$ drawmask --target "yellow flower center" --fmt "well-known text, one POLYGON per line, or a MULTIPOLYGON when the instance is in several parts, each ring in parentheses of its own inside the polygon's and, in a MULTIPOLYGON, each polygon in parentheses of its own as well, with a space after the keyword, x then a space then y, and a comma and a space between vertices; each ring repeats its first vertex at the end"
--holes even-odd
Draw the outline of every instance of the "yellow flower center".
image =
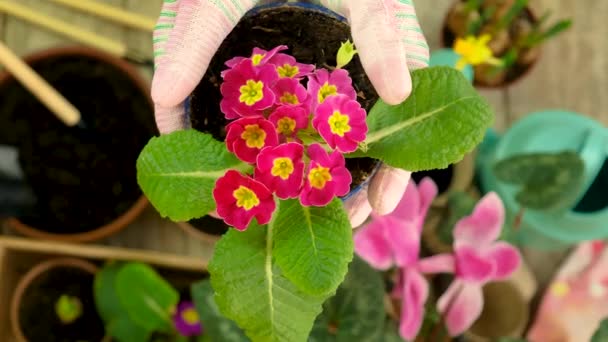
POLYGON ((317 189, 323 189, 328 181, 332 181, 332 178, 328 168, 320 166, 318 166, 310 170, 308 177, 311 186, 317 189))
POLYGON ((551 292, 554 296, 559 297, 563 297, 567 295, 570 291, 570 287, 567 283, 562 281, 559 281, 554 283, 551 287, 551 292))
POLYGON ((496 64, 500 62, 497 59, 493 57, 493 52, 488 46, 489 41, 491 40, 491 36, 486 34, 478 38, 473 36, 468 36, 464 39, 460 38, 457 39, 454 45, 454 51, 462 58, 457 62, 456 69, 462 70, 468 64, 475 66, 486 63, 496 64))
POLYGON ((351 127, 349 124, 349 116, 343 114, 338 111, 334 111, 334 113, 329 117, 328 122, 330 127, 330 131, 334 134, 339 135, 337 136, 343 137, 345 133, 351 131, 351 127))
POLYGON ((295 130, 296 125, 296 121, 294 119, 287 117, 283 117, 277 121, 277 130, 280 134, 287 135, 287 136, 292 134, 295 130))
POLYGON ((335 95, 337 94, 337 88, 335 85, 331 85, 326 82, 325 82, 323 86, 320 89, 318 93, 318 100, 319 104, 323 103, 328 96, 335 95))
POLYGON ((299 68, 297 66, 293 66, 289 64, 285 64, 282 66, 277 67, 277 71, 280 77, 288 78, 292 78, 296 76, 299 72, 299 68))
POLYGON ((187 324, 192 325, 198 324, 200 320, 197 311, 193 308, 188 308, 181 313, 182 318, 187 324))
POLYGON ((240 187, 233 192, 233 197, 237 200, 236 205, 240 208, 245 208, 246 210, 250 210, 260 204, 260 201, 256 194, 250 189, 246 187, 241 185, 240 187))
POLYGON ((281 103, 283 103, 294 104, 295 105, 300 103, 298 97, 294 94, 288 92, 284 92, 280 99, 279 99, 281 103))
POLYGON ((276 158, 273 163, 273 166, 271 170, 271 174, 276 177, 279 177, 284 180, 288 179, 290 175, 294 172, 294 166, 290 158, 284 157, 276 158))
POLYGON ((247 80, 246 84, 240 87, 241 96, 239 97, 239 101, 249 106, 253 105, 263 99, 264 95, 263 93, 264 83, 261 81, 247 80))
POLYGON ((247 126, 246 124, 245 129, 241 135, 241 137, 245 142, 247 147, 252 148, 256 148, 261 149, 265 145, 266 132, 260 128, 258 124, 252 124, 247 126))
POLYGON ((259 65, 264 57, 265 57, 265 54, 254 54, 251 59, 252 59, 252 64, 255 66, 259 65))

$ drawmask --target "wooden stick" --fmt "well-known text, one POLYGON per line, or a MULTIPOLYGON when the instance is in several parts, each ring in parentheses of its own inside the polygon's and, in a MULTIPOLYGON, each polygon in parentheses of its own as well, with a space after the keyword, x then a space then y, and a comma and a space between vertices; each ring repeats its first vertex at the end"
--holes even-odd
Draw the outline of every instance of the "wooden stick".
POLYGON ((0 42, 0 64, 4 65, 9 72, 27 89, 36 97, 53 113, 68 126, 74 126, 80 121, 81 117, 80 112, 57 91, 8 48, 4 43, 0 42))
POLYGON ((156 24, 156 20, 148 17, 127 11, 117 7, 102 3, 98 1, 86 0, 49 0, 51 1, 60 4, 103 18, 107 19, 126 26, 145 31, 152 32, 156 24))
POLYGON ((14 16, 62 35, 74 40, 105 51, 119 57, 124 57, 127 52, 127 47, 125 44, 115 41, 85 30, 75 25, 68 24, 56 19, 36 12, 14 2, 10 2, 5 0, 0 0, 0 11, 14 16))

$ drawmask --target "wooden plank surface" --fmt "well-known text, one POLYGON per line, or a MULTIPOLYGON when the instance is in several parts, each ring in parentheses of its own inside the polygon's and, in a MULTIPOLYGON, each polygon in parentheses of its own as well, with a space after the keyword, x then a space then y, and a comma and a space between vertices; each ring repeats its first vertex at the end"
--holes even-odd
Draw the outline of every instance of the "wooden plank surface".
MULTIPOLYGON (((545 45, 540 62, 524 80, 507 90, 480 91, 494 107, 496 114, 495 129, 503 132, 513 121, 534 111, 552 108, 573 110, 595 118, 608 125, 608 81, 608 61, 605 38, 608 34, 608 27, 605 23, 605 15, 608 11, 608 1, 584 0, 532 0, 532 6, 539 13, 550 7, 553 11, 553 18, 571 17, 575 24, 570 31, 545 45)), ((191 239, 173 223, 162 218, 150 207, 136 222, 119 234, 102 242, 111 245, 158 250, 208 258, 213 251, 210 245, 191 239)), ((43 0, 2 0, 16 2, 106 36, 125 42, 134 50, 144 54, 151 54, 151 40, 149 34, 121 27, 79 12, 62 7, 43 0)), ((71 43, 65 39, 13 18, 8 18, 0 14, 0 37, 21 55, 53 46, 71 43)), ((441 48, 439 34, 445 15, 454 0, 416 0, 417 9, 423 29, 432 49, 441 48)), ((157 16, 162 0, 102 0, 106 3, 124 7, 130 10, 153 17, 157 16)), ((543 262, 556 259, 540 253, 528 253, 531 266, 545 279, 550 278, 543 262)), ((150 80, 151 70, 142 68, 142 74, 150 80)))

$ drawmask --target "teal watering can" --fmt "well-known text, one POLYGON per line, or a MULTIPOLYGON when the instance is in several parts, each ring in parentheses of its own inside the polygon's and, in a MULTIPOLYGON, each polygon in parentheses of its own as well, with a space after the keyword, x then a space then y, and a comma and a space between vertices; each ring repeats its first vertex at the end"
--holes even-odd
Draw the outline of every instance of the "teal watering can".
POLYGON ((599 123, 580 114, 564 111, 555 110, 538 112, 528 115, 514 124, 502 137, 490 130, 479 147, 476 164, 481 190, 485 193, 495 190, 503 200, 507 211, 512 215, 519 213, 520 205, 514 200, 519 187, 498 181, 494 174, 493 167, 497 161, 516 155, 539 152, 558 152, 568 150, 578 152, 585 164, 584 181, 579 193, 573 196, 574 200, 561 210, 548 212, 526 209, 521 225, 514 237, 516 244, 544 249, 562 248, 582 241, 608 238, 608 130, 599 123))

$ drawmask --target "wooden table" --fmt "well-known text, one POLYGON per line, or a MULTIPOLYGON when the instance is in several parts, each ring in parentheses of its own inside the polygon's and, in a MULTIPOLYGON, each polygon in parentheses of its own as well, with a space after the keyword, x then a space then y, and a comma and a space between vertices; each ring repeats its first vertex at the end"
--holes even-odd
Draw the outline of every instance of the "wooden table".
MULTIPOLYGON (((608 1, 586 0, 532 0, 531 7, 540 13, 549 8, 553 9, 553 19, 571 17, 575 24, 570 31, 545 45, 540 62, 524 80, 506 90, 479 91, 490 101, 496 112, 495 129, 503 131, 516 120, 534 111, 548 109, 565 109, 583 113, 608 125, 608 63, 606 39, 608 32, 605 16, 608 11, 608 1)), ((198 256, 207 260, 212 253, 212 246, 190 239, 173 223, 160 217, 151 207, 142 216, 123 232, 102 242, 110 245, 149 249, 198 256)), ((129 46, 143 54, 152 55, 151 40, 148 34, 120 27, 99 19, 56 5, 45 0, 1 0, 16 1, 56 17, 95 31, 105 36, 127 42, 129 46)), ((18 53, 24 55, 41 49, 66 43, 65 39, 20 21, 0 14, 0 38, 18 53)), ((439 32, 445 15, 453 0, 416 0, 418 13, 426 36, 432 49, 439 48, 439 32)), ((541 284, 547 281, 564 255, 563 251, 554 254, 526 252, 526 256, 541 284)), ((162 0, 103 0, 105 2, 153 17, 158 15, 162 0)), ((149 80, 152 70, 141 69, 144 76, 149 80)))

